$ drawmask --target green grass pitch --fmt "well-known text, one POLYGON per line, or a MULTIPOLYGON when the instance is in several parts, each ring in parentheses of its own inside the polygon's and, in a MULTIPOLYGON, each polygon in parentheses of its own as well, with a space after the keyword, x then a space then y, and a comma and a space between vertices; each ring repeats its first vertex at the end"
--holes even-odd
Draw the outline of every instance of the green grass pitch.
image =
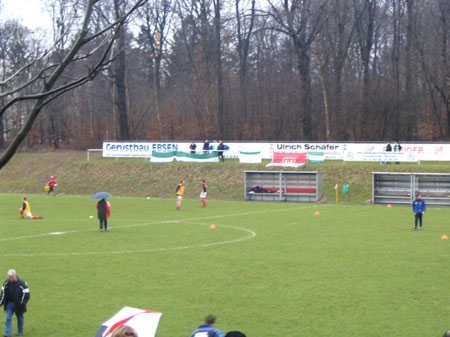
POLYGON ((449 272, 450 241, 441 239, 443 234, 449 235, 450 208, 429 207, 424 217, 424 231, 413 231, 413 214, 408 206, 344 205, 209 200, 208 207, 202 208, 199 199, 185 199, 181 211, 175 211, 175 199, 111 198, 112 212, 109 232, 99 232, 94 199, 89 196, 67 196, 27 195, 33 214, 44 216, 43 220, 18 219, 22 194, 0 194, 0 272, 4 281, 8 269, 13 268, 27 281, 31 291, 31 298, 25 318, 25 336, 44 337, 93 337, 101 324, 125 305, 163 312, 156 337, 187 337, 209 313, 218 317, 217 325, 222 331, 241 330, 249 337, 350 336, 396 337, 401 336, 441 336, 450 326, 449 314, 450 310, 449 272), (209 229, 210 224, 215 224, 217 229, 209 229))

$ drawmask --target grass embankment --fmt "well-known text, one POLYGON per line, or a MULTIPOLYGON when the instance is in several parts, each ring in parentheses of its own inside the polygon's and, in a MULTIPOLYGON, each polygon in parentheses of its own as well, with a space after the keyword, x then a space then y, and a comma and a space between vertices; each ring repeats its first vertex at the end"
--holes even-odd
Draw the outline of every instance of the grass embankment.
POLYGON ((76 151, 51 151, 47 152, 38 152, 18 153, 0 172, 0 192, 29 194, 44 193, 43 187, 46 183, 50 175, 56 175, 58 184, 56 189, 58 194, 81 195, 90 195, 98 191, 105 190, 116 196, 128 196, 173 197, 176 185, 182 179, 186 181, 186 198, 198 198, 201 179, 206 179, 209 188, 208 198, 227 200, 242 200, 244 196, 244 170, 271 171, 317 171, 323 173, 323 203, 335 203, 335 182, 339 182, 340 186, 345 183, 350 184, 350 194, 346 201, 340 192, 340 201, 355 204, 364 203, 371 199, 372 172, 433 172, 448 173, 450 170, 447 162, 424 162, 420 164, 408 163, 385 165, 377 163, 360 163, 336 161, 328 161, 320 165, 310 165, 297 169, 274 167, 265 167, 269 160, 265 160, 260 164, 242 164, 235 160, 227 160, 223 163, 181 163, 153 164, 144 159, 130 158, 103 158, 99 153, 91 154, 88 162, 86 152, 76 151))

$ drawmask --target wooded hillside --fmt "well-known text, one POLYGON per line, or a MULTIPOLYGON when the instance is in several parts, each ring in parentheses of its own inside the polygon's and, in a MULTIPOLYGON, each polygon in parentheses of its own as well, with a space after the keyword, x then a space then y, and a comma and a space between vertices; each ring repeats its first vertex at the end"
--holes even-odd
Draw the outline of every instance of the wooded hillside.
MULTIPOLYGON (((446 0, 411 1, 395 0, 239 1, 202 0, 196 1, 170 0, 140 1, 141 5, 118 30, 110 52, 93 33, 120 17, 138 0, 95 1, 86 34, 90 39, 83 50, 104 49, 104 55, 111 58, 85 84, 64 93, 43 106, 23 145, 29 147, 41 145, 57 148, 63 145, 75 149, 98 148, 104 140, 203 140, 207 138, 230 140, 349 140, 354 141, 377 140, 425 141, 448 140, 450 135, 450 2, 446 0)), ((5 107, 11 97, 24 97, 30 93, 15 94, 8 77, 16 76, 18 86, 35 74, 44 81, 43 62, 37 62, 49 40, 56 41, 51 57, 53 61, 72 48, 71 42, 78 31, 80 16, 73 15, 72 8, 82 13, 80 2, 54 0, 54 36, 45 41, 16 21, 1 22, 0 27, 0 71, 4 82, 0 120, 0 147, 4 147, 19 134, 33 102, 29 95, 25 104, 5 107)), ((80 54, 77 63, 63 74, 59 81, 80 77, 92 64, 80 54)))

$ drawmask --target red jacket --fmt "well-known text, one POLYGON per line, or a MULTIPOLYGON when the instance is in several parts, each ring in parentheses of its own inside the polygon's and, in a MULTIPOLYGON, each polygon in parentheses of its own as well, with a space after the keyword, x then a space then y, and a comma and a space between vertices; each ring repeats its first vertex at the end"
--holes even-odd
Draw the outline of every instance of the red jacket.
POLYGON ((56 185, 56 181, 54 177, 51 177, 47 185, 50 186, 54 186, 56 185))

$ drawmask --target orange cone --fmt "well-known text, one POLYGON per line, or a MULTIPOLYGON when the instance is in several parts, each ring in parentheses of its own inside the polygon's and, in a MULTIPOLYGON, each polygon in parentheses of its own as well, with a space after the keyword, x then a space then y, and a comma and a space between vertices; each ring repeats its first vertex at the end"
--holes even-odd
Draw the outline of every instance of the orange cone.
POLYGON ((441 240, 448 240, 448 236, 445 234, 444 233, 441 237, 441 240))
POLYGON ((314 214, 316 216, 320 215, 320 212, 319 211, 315 211, 314 214))
POLYGON ((387 204, 387 207, 390 208, 393 206, 391 204, 387 204))

